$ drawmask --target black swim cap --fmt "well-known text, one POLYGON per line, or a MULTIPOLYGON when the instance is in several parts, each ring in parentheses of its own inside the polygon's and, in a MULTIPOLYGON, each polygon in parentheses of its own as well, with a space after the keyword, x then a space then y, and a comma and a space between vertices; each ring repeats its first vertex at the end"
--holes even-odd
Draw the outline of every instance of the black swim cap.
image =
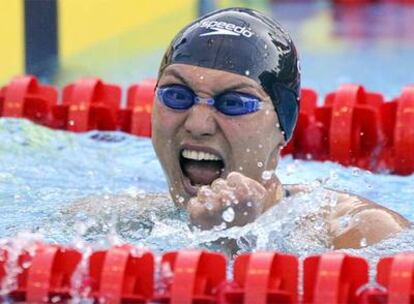
POLYGON ((246 76, 258 82, 271 99, 279 119, 280 127, 287 142, 291 138, 297 119, 299 110, 300 76, 298 57, 294 44, 286 31, 277 23, 270 18, 257 11, 245 8, 227 8, 210 13, 194 21, 178 33, 167 50, 162 60, 159 72, 159 77, 168 65, 176 63, 186 64, 226 71, 246 76))

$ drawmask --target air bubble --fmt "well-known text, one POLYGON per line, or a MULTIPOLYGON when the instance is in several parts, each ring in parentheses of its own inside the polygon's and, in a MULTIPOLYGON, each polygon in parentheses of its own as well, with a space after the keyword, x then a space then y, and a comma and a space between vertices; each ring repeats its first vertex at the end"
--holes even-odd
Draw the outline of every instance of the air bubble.
POLYGON ((200 80, 204 80, 204 76, 202 75, 198 78, 200 78, 200 80))
POLYGON ((246 76, 249 76, 250 75, 250 71, 248 70, 246 70, 245 73, 246 76))
POLYGON ((260 169, 261 168, 263 167, 263 163, 262 162, 258 162, 257 165, 260 169))
POLYGON ((74 126, 75 124, 76 123, 72 120, 69 120, 68 123, 70 126, 74 126))
POLYGON ((178 198, 178 202, 181 204, 185 201, 184 197, 181 196, 178 198))
POLYGON ((249 147, 248 149, 247 147, 246 152, 249 153, 250 151, 249 147))
POLYGON ((223 220, 229 223, 233 221, 234 221, 235 215, 234 209, 231 207, 227 208, 223 213, 222 216, 223 220))
POLYGON ((239 168, 240 171, 243 171, 243 167, 241 165, 239 168))
POLYGON ((248 202, 245 204, 249 207, 252 207, 253 206, 252 202, 248 201, 250 202, 248 202))

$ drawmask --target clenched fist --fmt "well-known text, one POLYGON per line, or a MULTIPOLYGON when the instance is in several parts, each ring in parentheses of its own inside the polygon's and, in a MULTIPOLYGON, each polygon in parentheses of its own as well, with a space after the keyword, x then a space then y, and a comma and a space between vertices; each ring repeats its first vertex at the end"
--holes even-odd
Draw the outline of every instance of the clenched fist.
POLYGON ((257 217, 270 207, 273 206, 282 195, 282 188, 280 183, 274 174, 262 184, 237 172, 231 172, 226 179, 221 178, 217 179, 209 186, 202 186, 199 190, 196 197, 191 198, 188 203, 187 208, 190 218, 191 223, 197 227, 206 230, 225 223, 226 227, 237 226, 242 226, 254 221, 257 217))

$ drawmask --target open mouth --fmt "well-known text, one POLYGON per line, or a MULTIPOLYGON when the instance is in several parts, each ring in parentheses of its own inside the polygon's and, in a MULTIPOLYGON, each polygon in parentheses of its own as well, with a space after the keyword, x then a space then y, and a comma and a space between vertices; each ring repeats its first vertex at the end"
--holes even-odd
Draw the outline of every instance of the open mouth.
POLYGON ((223 160, 219 155, 203 151, 198 151, 187 149, 183 149, 180 154, 180 165, 184 176, 188 178, 189 182, 192 187, 197 187, 204 185, 210 185, 213 181, 221 176, 224 172, 225 164, 223 160))

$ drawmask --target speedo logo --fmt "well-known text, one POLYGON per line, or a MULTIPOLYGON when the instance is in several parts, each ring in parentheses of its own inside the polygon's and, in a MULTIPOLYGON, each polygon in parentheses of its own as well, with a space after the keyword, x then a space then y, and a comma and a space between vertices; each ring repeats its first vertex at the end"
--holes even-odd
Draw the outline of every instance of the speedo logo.
POLYGON ((203 21, 200 26, 200 27, 208 29, 213 31, 201 34, 200 37, 206 36, 219 35, 223 35, 238 36, 242 35, 248 38, 252 37, 253 36, 253 32, 249 29, 245 27, 238 26, 232 23, 228 23, 223 21, 203 21))

